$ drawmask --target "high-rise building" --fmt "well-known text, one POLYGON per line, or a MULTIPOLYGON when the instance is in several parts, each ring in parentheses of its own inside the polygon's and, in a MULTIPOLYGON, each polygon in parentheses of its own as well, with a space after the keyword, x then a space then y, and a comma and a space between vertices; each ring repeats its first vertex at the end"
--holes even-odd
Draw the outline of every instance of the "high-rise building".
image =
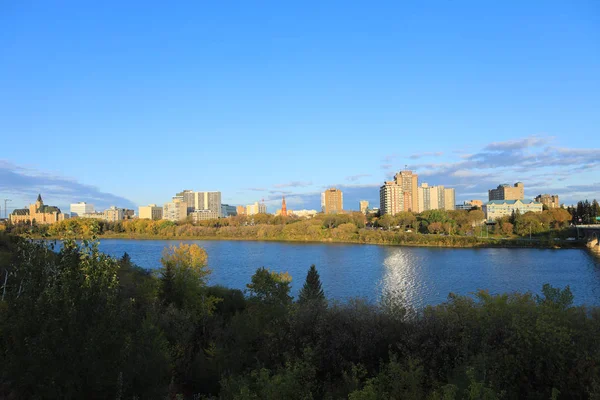
POLYGON ((343 194, 341 190, 334 188, 330 188, 323 192, 321 196, 321 201, 322 211, 327 214, 332 213, 341 213, 343 210, 343 194))
POLYGON ((191 213, 196 208, 195 205, 195 192, 192 190, 184 190, 181 192, 176 194, 176 197, 180 198, 185 202, 187 207, 188 213, 191 213))
POLYGON ((535 199, 535 201, 540 203, 545 206, 549 208, 560 208, 559 197, 558 195, 540 194, 535 199))
POLYGON ((280 214, 281 216, 286 217, 288 216, 287 212, 286 201, 285 203, 285 198, 283 195, 282 202, 282 206, 280 214))
POLYGON ((94 206, 93 204, 89 204, 85 202, 79 202, 70 205, 70 211, 71 217, 76 217, 89 213, 94 213, 94 206))
POLYGON ((196 192, 195 195, 195 202, 194 202, 196 210, 208 210, 216 212, 221 216, 221 192, 215 191, 207 191, 205 192, 196 192))
POLYGON ((516 182, 513 187, 507 184, 499 185, 496 189, 492 189, 488 191, 489 197, 489 201, 496 200, 524 200, 524 184, 521 182, 516 182))
POLYGON ((221 216, 217 212, 210 210, 196 210, 190 214, 191 217, 193 222, 197 222, 203 220, 208 220, 217 219, 221 216))
POLYGON ((405 210, 405 198, 402 186, 396 181, 385 181, 384 184, 380 188, 380 215, 389 214, 394 215, 405 210))
POLYGON ((444 198, 443 209, 446 210, 454 210, 455 208, 455 189, 453 188, 445 188, 444 191, 444 198))
POLYGON ((162 219, 163 213, 163 207, 158 206, 155 204, 151 204, 147 206, 140 206, 138 212, 138 217, 141 219, 145 219, 158 220, 162 219))
POLYGON ((187 217, 188 213, 187 212, 187 204, 181 199, 175 199, 171 202, 168 202, 163 205, 163 219, 174 221, 184 221, 187 217))
POLYGON ((368 210, 369 204, 370 203, 366 200, 360 200, 359 203, 359 209, 361 213, 366 214, 368 210))
POLYGON ((404 211, 412 211, 417 212, 418 206, 418 175, 409 170, 403 170, 398 173, 393 177, 396 183, 402 186, 404 199, 404 211))

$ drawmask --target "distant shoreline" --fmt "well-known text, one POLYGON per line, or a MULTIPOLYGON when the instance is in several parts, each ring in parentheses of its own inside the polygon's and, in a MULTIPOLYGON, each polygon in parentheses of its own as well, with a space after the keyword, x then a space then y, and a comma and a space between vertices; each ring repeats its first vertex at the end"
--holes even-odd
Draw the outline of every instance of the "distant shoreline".
MULTIPOLYGON (((457 248, 518 248, 563 249, 583 249, 587 247, 582 243, 577 241, 571 242, 560 241, 559 243, 550 243, 549 241, 521 239, 480 238, 461 236, 446 236, 414 234, 407 237, 414 240, 400 240, 393 243, 381 241, 343 240, 328 238, 321 240, 286 238, 230 237, 222 236, 186 236, 154 235, 123 233, 111 233, 96 236, 98 240, 107 239, 138 240, 157 240, 180 241, 194 240, 215 241, 245 241, 268 242, 297 243, 344 244, 357 244, 414 247, 457 248), (436 242, 435 239, 446 241, 450 240, 454 243, 444 243, 436 242), (418 242, 419 239, 427 238, 427 242, 418 242)), ((31 239, 62 240, 69 238, 78 240, 91 239, 91 236, 74 235, 70 237, 64 236, 51 236, 29 235, 31 239)))

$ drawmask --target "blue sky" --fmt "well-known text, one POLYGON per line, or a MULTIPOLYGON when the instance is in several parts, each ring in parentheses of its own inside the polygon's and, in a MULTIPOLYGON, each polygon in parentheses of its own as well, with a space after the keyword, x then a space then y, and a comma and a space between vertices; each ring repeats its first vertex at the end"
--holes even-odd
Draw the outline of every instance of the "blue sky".
POLYGON ((363 197, 378 206, 378 186, 406 165, 421 176, 419 181, 456 187, 457 199, 485 198, 488 189, 506 182, 524 181, 528 198, 541 193, 558 193, 565 202, 600 197, 600 3, 596 1, 434 1, 424 5, 395 2, 371 4, 356 2, 240 2, 227 5, 204 2, 155 3, 151 2, 5 2, 0 5, 0 198, 13 198, 12 208, 29 204, 40 191, 47 203, 65 207, 73 201, 92 201, 99 209, 113 204, 125 207, 165 202, 182 189, 221 190, 224 203, 247 204, 264 198, 272 212, 285 194, 289 208, 318 208, 322 189, 336 185, 344 190, 345 208, 356 209, 363 197))

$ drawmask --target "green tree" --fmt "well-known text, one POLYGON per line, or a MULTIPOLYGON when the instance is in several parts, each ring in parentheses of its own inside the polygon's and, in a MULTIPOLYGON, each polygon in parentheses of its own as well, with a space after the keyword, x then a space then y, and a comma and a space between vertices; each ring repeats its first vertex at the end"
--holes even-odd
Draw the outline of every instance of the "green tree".
POLYGON ((262 303, 271 304, 287 305, 291 303, 292 298, 289 294, 290 291, 291 277, 288 273, 279 273, 269 270, 264 267, 260 267, 251 278, 251 283, 246 285, 250 294, 250 298, 262 303))
POLYGON ((302 304, 313 303, 325 303, 325 297, 320 278, 319 274, 314 264, 309 268, 307 275, 306 280, 299 294, 298 299, 298 303, 302 304))

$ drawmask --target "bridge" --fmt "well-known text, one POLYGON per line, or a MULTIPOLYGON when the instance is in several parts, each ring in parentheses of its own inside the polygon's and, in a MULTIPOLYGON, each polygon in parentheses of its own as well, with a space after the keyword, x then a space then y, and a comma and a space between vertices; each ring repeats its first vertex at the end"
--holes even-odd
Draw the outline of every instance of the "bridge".
POLYGON ((600 254, 600 223, 595 225, 576 225, 577 231, 577 238, 579 239, 581 238, 587 241, 586 245, 588 248, 596 253, 600 254))

